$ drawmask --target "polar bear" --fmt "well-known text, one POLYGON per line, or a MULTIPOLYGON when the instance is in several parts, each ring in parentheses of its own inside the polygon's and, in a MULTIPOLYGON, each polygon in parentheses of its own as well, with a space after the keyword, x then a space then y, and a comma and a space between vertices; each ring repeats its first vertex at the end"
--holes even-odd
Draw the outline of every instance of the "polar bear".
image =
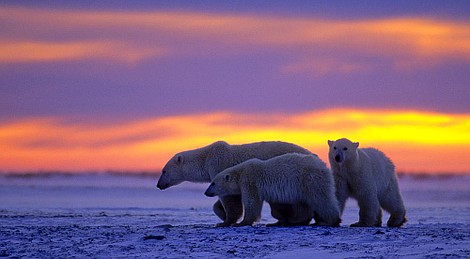
POLYGON ((397 227, 401 226, 406 222, 405 209, 399 188, 394 166, 391 160, 385 156, 385 154, 378 150, 373 148, 359 148, 359 142, 352 142, 345 138, 334 141, 328 140, 329 150, 329 160, 332 172, 335 179, 336 193, 341 213, 343 212, 347 198, 352 197, 358 201, 359 209, 359 221, 351 225, 352 227, 381 226, 382 222, 382 208, 391 214, 387 224, 390 227, 397 227))
POLYGON ((297 204, 304 204, 307 208, 311 218, 315 215, 316 225, 333 226, 338 226, 340 222, 340 213, 336 197, 333 177, 325 163, 315 156, 293 153, 289 153, 266 160, 251 159, 223 171, 214 178, 204 195, 211 197, 216 196, 223 197, 227 195, 240 195, 245 209, 244 219, 233 226, 251 226, 260 219, 263 201, 270 203, 297 204))
MULTIPOLYGON (((252 158, 256 158, 264 160, 287 153, 294 153, 313 154, 309 151, 299 146, 289 143, 276 141, 266 142, 261 142, 239 145, 231 145, 223 141, 219 141, 204 147, 178 153, 165 165, 157 184, 158 188, 163 190, 175 185, 179 184, 184 181, 197 182, 205 182, 210 183, 218 173, 228 168, 252 158)), ((306 207, 301 204, 297 206, 293 206, 289 204, 271 203, 273 217, 279 220, 278 225, 308 225, 311 219, 309 214, 305 212, 306 207)), ((213 209, 216 215, 224 221, 217 226, 229 226, 237 222, 243 213, 243 209, 240 195, 223 196, 214 204, 213 209)))

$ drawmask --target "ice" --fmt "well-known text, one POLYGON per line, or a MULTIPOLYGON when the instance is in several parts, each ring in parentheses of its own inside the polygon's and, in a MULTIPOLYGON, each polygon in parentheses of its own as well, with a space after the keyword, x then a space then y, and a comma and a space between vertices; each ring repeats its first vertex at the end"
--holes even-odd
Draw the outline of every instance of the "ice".
MULTIPOLYGON (((354 201, 348 201, 341 227, 266 227, 267 223, 275 222, 270 215, 269 206, 264 206, 261 222, 254 227, 228 228, 217 228, 213 226, 220 221, 211 210, 216 198, 206 198, 203 193, 207 185, 187 183, 161 191, 155 187, 157 175, 93 174, 79 175, 53 174, 44 176, 24 175, 20 176, 0 175, 0 257, 48 258, 79 257, 112 258, 116 257, 199 258, 323 258, 327 257, 340 258, 363 257, 408 258, 435 257, 470 258, 470 176, 436 177, 420 177, 406 176, 400 177, 400 184, 407 211, 408 222, 403 228, 352 228, 347 226, 357 220, 358 209, 354 201)), ((384 223, 389 215, 384 213, 384 223)))

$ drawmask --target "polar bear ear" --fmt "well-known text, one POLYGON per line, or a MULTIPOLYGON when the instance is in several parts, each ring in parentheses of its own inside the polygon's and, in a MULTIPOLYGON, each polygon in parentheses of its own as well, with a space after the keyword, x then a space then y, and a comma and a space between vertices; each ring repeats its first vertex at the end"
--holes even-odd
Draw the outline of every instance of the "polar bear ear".
POLYGON ((330 140, 328 140, 328 145, 331 147, 334 143, 334 141, 330 140))
POLYGON ((359 142, 353 142, 354 147, 357 149, 359 146, 359 142))

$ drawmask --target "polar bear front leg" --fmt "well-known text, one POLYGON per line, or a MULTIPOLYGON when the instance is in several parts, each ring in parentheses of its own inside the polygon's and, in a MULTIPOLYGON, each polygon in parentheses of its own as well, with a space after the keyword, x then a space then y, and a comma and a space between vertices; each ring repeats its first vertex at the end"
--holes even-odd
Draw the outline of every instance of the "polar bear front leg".
POLYGON ((264 201, 257 197, 242 197, 243 203, 244 209, 245 207, 245 213, 244 218, 240 223, 233 225, 238 227, 241 226, 253 226, 254 223, 260 219, 263 202, 264 201))
POLYGON ((379 202, 377 196, 373 193, 369 193, 365 192, 367 193, 363 193, 357 197, 359 208, 359 222, 352 224, 351 223, 351 227, 373 227, 377 225, 380 208, 379 202))
MULTIPOLYGON (((223 218, 224 222, 216 224, 217 227, 222 227, 231 226, 236 223, 243 213, 243 207, 240 195, 228 195, 230 196, 225 196, 219 197, 219 199, 223 207, 225 215, 225 218, 223 218)), ((215 204, 214 206, 214 211, 219 217, 224 215, 223 214, 220 210, 216 211, 215 204)))
POLYGON ((219 199, 215 204, 214 202, 213 209, 214 213, 222 220, 225 221, 226 217, 225 209, 224 208, 221 201, 219 199))

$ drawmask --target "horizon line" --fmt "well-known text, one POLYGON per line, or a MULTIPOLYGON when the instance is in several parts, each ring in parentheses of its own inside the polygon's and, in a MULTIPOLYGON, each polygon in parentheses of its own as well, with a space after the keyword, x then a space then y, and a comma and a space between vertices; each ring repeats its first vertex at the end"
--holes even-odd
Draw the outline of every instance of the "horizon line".
MULTIPOLYGON (((137 176, 141 177, 160 176, 161 174, 161 170, 141 170, 135 169, 137 170, 17 170, 19 171, 11 170, 0 170, 0 176, 7 177, 26 177, 42 177, 65 176, 84 176, 101 175, 124 176, 137 176)), ((410 176, 415 178, 440 177, 447 177, 470 176, 470 172, 444 172, 434 171, 436 172, 428 171, 417 172, 413 171, 396 171, 396 174, 400 177, 406 176, 410 176)))

